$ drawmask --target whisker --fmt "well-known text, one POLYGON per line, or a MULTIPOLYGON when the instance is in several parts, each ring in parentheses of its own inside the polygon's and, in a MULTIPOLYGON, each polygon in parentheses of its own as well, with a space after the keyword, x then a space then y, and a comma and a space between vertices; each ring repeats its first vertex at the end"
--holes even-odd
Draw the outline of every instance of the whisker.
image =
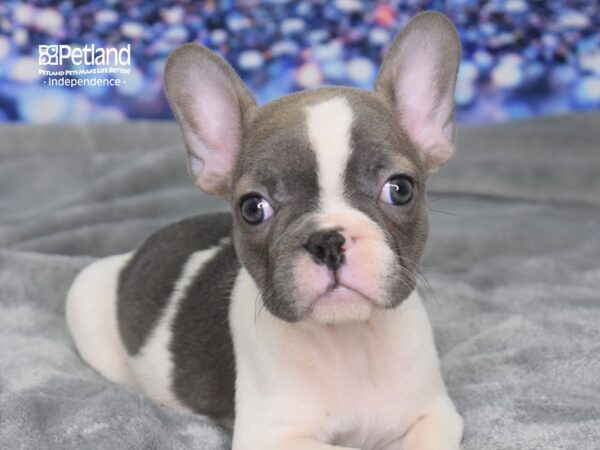
MULTIPOLYGON (((423 286, 431 295, 436 303, 439 305, 440 303, 434 290, 429 281, 425 275, 420 268, 420 265, 416 262, 412 260, 407 257, 400 255, 401 260, 406 264, 412 265, 411 268, 403 266, 402 263, 400 266, 402 269, 408 271, 408 273, 417 278, 417 280, 422 282, 424 286, 423 286)), ((423 292, 424 297, 427 292, 423 292)))
POLYGON ((460 217, 464 217, 464 214, 461 214, 449 212, 441 210, 433 209, 434 208, 429 208, 429 211, 437 213, 439 213, 452 216, 460 217))
MULTIPOLYGON (((257 322, 265 307, 267 300, 268 302, 271 298, 266 296, 268 295, 272 295, 270 290, 267 295, 259 290, 255 299, 255 308, 254 321, 255 329, 257 326, 257 322)), ((260 259, 266 259, 266 273, 269 273, 270 265, 270 261, 268 252, 268 248, 263 248, 260 254, 260 259)))
POLYGON ((454 197, 452 195, 444 194, 436 194, 428 193, 427 196, 427 200, 430 202, 432 202, 446 199, 454 197))

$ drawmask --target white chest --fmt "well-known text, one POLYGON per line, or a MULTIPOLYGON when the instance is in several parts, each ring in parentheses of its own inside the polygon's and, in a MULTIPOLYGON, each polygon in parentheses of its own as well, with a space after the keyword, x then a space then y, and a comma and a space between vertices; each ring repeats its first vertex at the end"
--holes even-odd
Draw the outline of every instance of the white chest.
POLYGON ((231 315, 238 374, 236 426, 250 420, 257 427, 284 434, 291 431, 313 435, 321 441, 367 449, 383 448, 406 431, 418 417, 418 413, 423 404, 444 389, 441 379, 430 326, 418 295, 414 293, 396 310, 377 311, 369 322, 326 326, 319 324, 302 323, 292 324, 284 323, 265 312, 255 317, 255 305, 247 301, 254 286, 249 276, 243 271, 235 287, 231 315))

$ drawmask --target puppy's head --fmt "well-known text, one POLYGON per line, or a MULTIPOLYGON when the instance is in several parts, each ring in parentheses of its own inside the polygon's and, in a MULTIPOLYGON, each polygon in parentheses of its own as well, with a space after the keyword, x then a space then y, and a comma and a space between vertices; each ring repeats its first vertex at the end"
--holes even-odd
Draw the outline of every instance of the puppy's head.
POLYGON ((187 147, 189 170, 200 189, 231 201, 234 218, 234 239, 238 256, 261 290, 263 302, 271 313, 286 321, 313 320, 325 323, 366 320, 375 308, 394 308, 415 288, 415 275, 428 233, 425 184, 428 174, 438 169, 453 154, 453 95, 461 50, 454 28, 447 19, 436 13, 423 13, 412 20, 391 45, 378 77, 374 92, 345 88, 326 88, 294 94, 260 107, 232 68, 214 53, 196 44, 187 44, 173 53, 167 62, 165 78, 168 98, 182 130, 187 147))

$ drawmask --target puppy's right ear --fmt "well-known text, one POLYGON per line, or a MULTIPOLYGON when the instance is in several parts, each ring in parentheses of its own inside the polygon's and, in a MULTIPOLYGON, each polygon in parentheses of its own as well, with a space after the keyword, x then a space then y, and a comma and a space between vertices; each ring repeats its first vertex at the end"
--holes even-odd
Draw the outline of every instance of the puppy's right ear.
POLYGON ((188 155, 188 168, 198 187, 207 192, 225 198, 229 195, 230 176, 241 145, 243 120, 248 111, 256 106, 255 99, 229 64, 210 50, 198 44, 186 44, 171 54, 166 62, 165 75, 166 94, 172 109, 183 133, 188 155))
POLYGON ((436 12, 428 11, 419 14, 413 18, 394 41, 385 58, 376 82, 376 91, 395 107, 400 124, 418 146, 428 172, 434 172, 450 158, 454 151, 453 142, 455 133, 454 116, 454 93, 460 60, 461 48, 457 32, 448 18, 436 12))

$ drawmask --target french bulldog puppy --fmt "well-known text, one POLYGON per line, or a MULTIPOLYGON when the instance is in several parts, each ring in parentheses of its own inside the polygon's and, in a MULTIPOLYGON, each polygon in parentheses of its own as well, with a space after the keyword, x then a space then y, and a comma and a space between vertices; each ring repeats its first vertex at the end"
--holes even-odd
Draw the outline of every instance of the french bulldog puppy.
POLYGON ((428 234, 426 179, 453 155, 453 97, 461 49, 453 25, 440 14, 430 12, 417 15, 395 40, 384 61, 373 92, 343 87, 330 87, 292 94, 260 107, 227 62, 198 44, 183 45, 168 58, 165 73, 167 95, 185 139, 190 173, 200 189, 230 201, 231 213, 194 217, 158 231, 134 252, 98 260, 79 273, 68 295, 66 316, 81 357, 108 379, 143 392, 166 406, 206 414, 233 431, 233 450, 402 449, 458 449, 462 434, 462 421, 445 389, 429 321, 415 287, 417 270, 428 234))

